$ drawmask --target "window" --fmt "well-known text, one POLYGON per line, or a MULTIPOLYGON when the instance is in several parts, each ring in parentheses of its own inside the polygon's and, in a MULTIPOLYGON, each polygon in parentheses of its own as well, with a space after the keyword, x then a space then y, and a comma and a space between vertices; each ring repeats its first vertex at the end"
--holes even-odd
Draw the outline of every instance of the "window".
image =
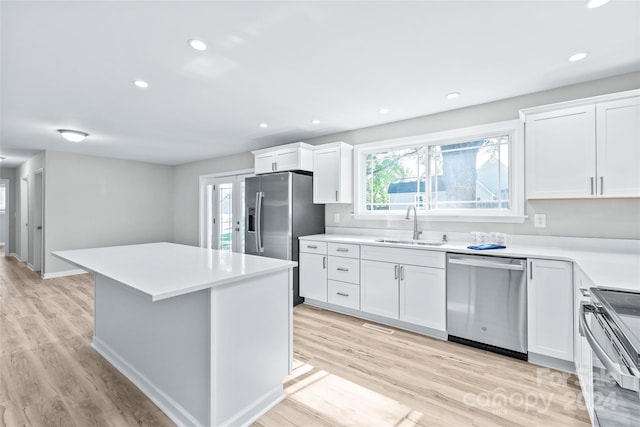
POLYGON ((416 206, 421 215, 437 220, 452 220, 522 222, 524 205, 523 192, 524 166, 521 124, 518 120, 415 137, 356 146, 356 215, 368 218, 385 218, 402 213, 410 206, 416 206))

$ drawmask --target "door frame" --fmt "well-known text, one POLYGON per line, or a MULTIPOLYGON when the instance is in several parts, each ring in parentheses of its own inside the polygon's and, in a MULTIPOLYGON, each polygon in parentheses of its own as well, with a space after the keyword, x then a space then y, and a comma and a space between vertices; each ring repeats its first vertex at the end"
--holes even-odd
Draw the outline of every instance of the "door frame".
POLYGON ((40 271, 41 277, 44 277, 45 265, 45 230, 44 226, 45 218, 45 185, 44 168, 39 168, 34 173, 34 192, 33 215, 33 223, 32 227, 33 233, 33 247, 34 259, 32 264, 35 271, 40 271))
POLYGON ((29 210, 30 206, 29 199, 29 177, 27 176, 20 179, 20 224, 18 228, 20 236, 20 253, 17 255, 22 262, 28 263, 29 243, 29 210))
POLYGON ((11 254, 10 239, 10 231, 11 229, 10 224, 12 215, 11 214, 11 203, 10 199, 11 195, 11 183, 9 179, 0 179, 0 183, 4 184, 5 188, 5 220, 2 225, 4 235, 6 240, 4 246, 4 252, 3 256, 8 256, 11 254))
POLYGON ((208 229, 207 216, 207 186, 215 183, 215 181, 226 177, 236 177, 241 175, 245 175, 245 177, 254 176, 254 169, 243 169, 232 171, 201 175, 199 178, 199 246, 203 248, 207 247, 207 233, 208 229))

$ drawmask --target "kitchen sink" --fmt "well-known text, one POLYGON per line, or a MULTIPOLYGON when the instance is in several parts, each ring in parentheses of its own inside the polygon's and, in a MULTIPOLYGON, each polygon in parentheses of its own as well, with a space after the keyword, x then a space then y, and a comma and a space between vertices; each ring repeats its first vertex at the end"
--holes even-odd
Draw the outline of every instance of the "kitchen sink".
POLYGON ((400 244, 416 245, 423 246, 442 246, 447 242, 437 241, 428 241, 414 240, 406 239, 408 240, 394 239, 388 239, 384 238, 382 239, 378 239, 374 241, 381 243, 400 244))

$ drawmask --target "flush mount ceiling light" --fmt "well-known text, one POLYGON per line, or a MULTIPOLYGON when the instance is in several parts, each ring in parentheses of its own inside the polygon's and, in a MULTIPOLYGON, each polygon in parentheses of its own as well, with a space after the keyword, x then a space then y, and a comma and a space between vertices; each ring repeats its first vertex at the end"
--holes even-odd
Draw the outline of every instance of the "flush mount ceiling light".
POLYGON ((448 93, 444 96, 448 99, 454 99, 460 96, 462 94, 459 92, 451 92, 449 93, 448 93))
POLYGON ((320 123, 320 120, 315 119, 310 122, 315 125, 316 125, 320 123))
POLYGON ((82 142, 89 134, 81 131, 66 129, 58 129, 57 131, 67 140, 71 142, 76 142, 74 143, 82 142))
POLYGON ((390 111, 387 108, 383 108, 378 111, 381 114, 386 114, 390 111))
POLYGON ((588 53, 584 52, 580 52, 570 56, 568 60, 571 62, 575 62, 580 61, 584 59, 588 56, 588 53))
POLYGON ((138 79, 139 80, 134 80, 133 83, 136 87, 140 88, 145 89, 149 87, 149 85, 147 81, 138 79))
POLYGON ((260 123, 259 126, 261 128, 267 128, 268 126, 268 124, 266 123, 260 123))
POLYGON ((196 50, 200 51, 204 51, 208 48, 205 42, 201 40, 197 39, 190 39, 188 42, 191 47, 196 50))
POLYGON ((609 2, 611 0, 588 0, 587 3, 587 8, 596 8, 601 6, 609 2))

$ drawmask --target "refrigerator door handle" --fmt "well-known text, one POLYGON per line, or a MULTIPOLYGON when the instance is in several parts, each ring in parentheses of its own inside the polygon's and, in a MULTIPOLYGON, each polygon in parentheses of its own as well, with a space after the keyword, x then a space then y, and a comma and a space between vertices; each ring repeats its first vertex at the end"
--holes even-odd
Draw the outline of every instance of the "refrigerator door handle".
POLYGON ((256 217, 255 221, 256 225, 256 230, 255 234, 256 242, 256 246, 258 254, 264 252, 264 248, 262 245, 262 230, 261 232, 262 226, 262 204, 264 196, 264 192, 256 192, 256 217))

